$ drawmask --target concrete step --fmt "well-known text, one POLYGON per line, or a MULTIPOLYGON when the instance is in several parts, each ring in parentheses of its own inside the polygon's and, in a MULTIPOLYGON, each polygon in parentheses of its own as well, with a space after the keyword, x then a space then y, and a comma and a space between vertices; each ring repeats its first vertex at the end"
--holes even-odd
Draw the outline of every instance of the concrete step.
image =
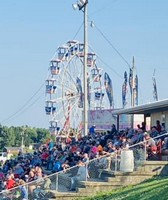
POLYGON ((121 176, 151 176, 155 175, 155 172, 151 171, 153 172, 149 172, 147 173, 143 171, 139 171, 127 172, 123 172, 119 171, 114 173, 114 177, 121 176))
POLYGON ((167 175, 168 171, 168 161, 145 161, 143 165, 140 167, 138 167, 137 171, 145 173, 155 173, 155 175, 163 175, 163 176, 167 175))
MULTIPOLYGON (((110 191, 113 189, 120 188, 124 186, 129 184, 134 185, 143 181, 150 178, 155 175, 167 175, 168 173, 168 161, 145 161, 143 165, 139 166, 136 171, 132 172, 123 172, 119 171, 115 172, 111 170, 101 170, 101 177, 103 177, 103 179, 88 179, 88 181, 87 182, 83 181, 78 184, 78 187, 76 192, 65 192, 66 187, 68 188, 67 185, 68 187, 70 181, 70 177, 68 177, 68 175, 59 176, 60 179, 61 177, 61 180, 65 186, 64 192, 57 192, 56 195, 56 199, 63 200, 70 200, 79 199, 80 197, 84 197, 94 195, 99 192, 104 191, 110 191)), ((53 200, 55 199, 50 199, 53 200)))
POLYGON ((105 184, 95 184, 93 183, 89 185, 90 184, 85 185, 85 188, 80 188, 79 186, 77 192, 81 194, 81 195, 83 194, 90 195, 94 195, 98 193, 99 192, 108 191, 112 191, 110 190, 121 188, 122 186, 121 184, 117 185, 118 184, 112 184, 109 182, 110 183, 105 182, 105 184))
POLYGON ((87 195, 83 193, 79 194, 81 193, 73 192, 56 192, 56 200, 73 200, 78 199, 82 197, 82 198, 87 197, 87 195))
POLYGON ((152 177, 153 176, 149 176, 143 175, 145 176, 122 176, 114 178, 110 178, 110 177, 105 180, 106 181, 110 183, 115 182, 113 183, 118 183, 118 185, 122 185, 123 186, 132 184, 133 185, 137 184, 152 177))
POLYGON ((91 181, 85 182, 86 181, 82 181, 79 183, 79 187, 82 186, 86 187, 84 188, 89 187, 93 187, 100 186, 98 187, 105 186, 120 186, 122 185, 118 182, 115 183, 111 182, 103 182, 105 181, 101 182, 95 182, 91 181))

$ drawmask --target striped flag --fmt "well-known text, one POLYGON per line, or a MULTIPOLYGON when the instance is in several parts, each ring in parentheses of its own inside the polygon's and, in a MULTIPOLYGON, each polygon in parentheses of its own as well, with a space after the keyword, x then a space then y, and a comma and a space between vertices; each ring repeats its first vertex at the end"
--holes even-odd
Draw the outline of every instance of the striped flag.
POLYGON ((158 101, 158 96, 157 89, 155 76, 152 77, 153 83, 153 97, 155 101, 158 101))
POLYGON ((69 104, 67 112, 67 116, 63 127, 63 130, 68 131, 70 128, 70 106, 69 104))
POLYGON ((127 103, 126 100, 127 86, 127 73, 125 70, 124 77, 124 82, 122 86, 122 99, 123 109, 125 107, 127 103))
POLYGON ((135 81, 134 84, 134 95, 133 93, 134 99, 134 103, 137 107, 138 103, 138 77, 136 74, 134 81, 135 81))
POLYGON ((83 108, 83 99, 82 86, 81 81, 77 76, 76 81, 76 88, 78 92, 79 96, 78 106, 79 108, 83 108))
POLYGON ((132 68, 130 68, 129 79, 130 92, 132 95, 133 85, 133 72, 132 68))
POLYGON ((114 108, 112 107, 114 107, 113 92, 112 83, 111 79, 107 73, 105 73, 104 76, 104 83, 106 91, 110 105, 110 107, 114 108))

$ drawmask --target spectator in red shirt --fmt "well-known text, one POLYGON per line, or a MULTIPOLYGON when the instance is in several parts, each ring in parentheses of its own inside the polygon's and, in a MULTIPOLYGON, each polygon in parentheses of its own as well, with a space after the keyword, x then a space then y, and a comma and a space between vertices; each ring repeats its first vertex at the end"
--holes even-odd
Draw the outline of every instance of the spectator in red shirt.
POLYGON ((43 165, 46 165, 47 161, 49 157, 49 151, 44 151, 46 152, 43 152, 41 156, 41 160, 43 165))
POLYGON ((10 189, 14 187, 15 187, 16 181, 15 183, 14 176, 13 174, 12 174, 8 176, 6 184, 6 189, 10 189))

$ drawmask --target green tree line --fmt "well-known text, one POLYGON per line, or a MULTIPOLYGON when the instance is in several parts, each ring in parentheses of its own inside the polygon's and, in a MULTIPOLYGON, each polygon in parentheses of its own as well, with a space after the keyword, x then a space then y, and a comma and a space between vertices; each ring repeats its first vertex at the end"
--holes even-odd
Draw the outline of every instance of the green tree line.
POLYGON ((37 128, 25 126, 15 127, 13 126, 9 127, 0 125, 0 150, 1 150, 5 147, 17 147, 21 146, 22 141, 22 137, 23 137, 24 145, 27 146, 34 143, 44 142, 46 139, 51 138, 51 136, 49 130, 42 128, 37 128))

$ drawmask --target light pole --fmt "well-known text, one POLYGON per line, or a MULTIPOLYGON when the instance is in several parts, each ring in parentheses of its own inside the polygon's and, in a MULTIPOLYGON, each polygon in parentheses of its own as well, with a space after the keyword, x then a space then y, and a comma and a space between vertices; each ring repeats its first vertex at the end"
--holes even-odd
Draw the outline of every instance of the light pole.
MULTIPOLYGON (((133 56, 132 67, 132 87, 131 102, 131 107, 135 107, 135 65, 134 58, 133 56)), ((132 128, 134 128, 134 114, 132 114, 131 118, 132 128)))
POLYGON ((24 136, 26 128, 24 126, 23 129, 21 133, 21 153, 23 153, 24 145, 24 136))
POLYGON ((83 11, 84 15, 84 59, 83 64, 84 62, 83 73, 83 78, 84 94, 84 103, 83 118, 84 134, 85 135, 89 134, 88 133, 88 97, 87 99, 88 95, 87 80, 87 63, 88 47, 88 40, 87 19, 87 8, 88 0, 81 0, 74 4, 73 3, 73 7, 76 11, 77 7, 78 9, 83 11))
POLYGON ((131 107, 134 107, 135 105, 135 65, 134 58, 133 56, 132 67, 132 96, 131 103, 131 107))

